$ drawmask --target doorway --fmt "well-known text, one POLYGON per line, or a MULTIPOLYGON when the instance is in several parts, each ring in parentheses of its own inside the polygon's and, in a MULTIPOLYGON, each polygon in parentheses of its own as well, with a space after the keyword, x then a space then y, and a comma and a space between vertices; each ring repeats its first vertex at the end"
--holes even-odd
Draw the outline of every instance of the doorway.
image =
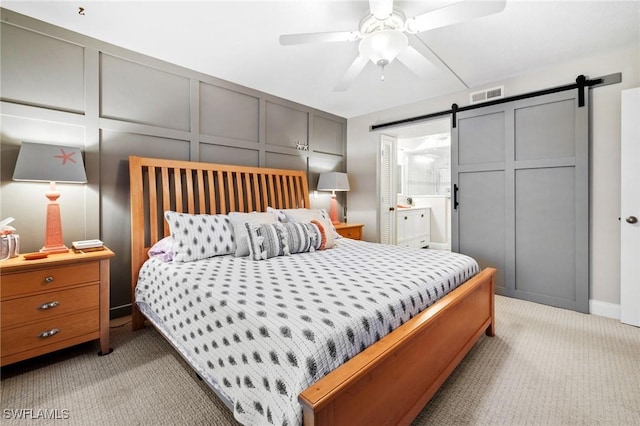
POLYGON ((396 207, 405 205, 420 208, 427 207, 431 209, 431 239, 429 247, 434 249, 451 250, 451 119, 448 117, 431 120, 415 125, 386 130, 381 137, 380 155, 381 159, 381 177, 379 181, 381 198, 379 209, 381 242, 395 244, 394 231, 396 225, 396 207))
POLYGON ((409 138, 399 137, 397 141, 397 159, 398 205, 409 205, 416 208, 427 207, 431 209, 430 248, 445 250, 451 250, 450 204, 451 194, 451 135, 450 130, 442 133, 430 134, 409 138))

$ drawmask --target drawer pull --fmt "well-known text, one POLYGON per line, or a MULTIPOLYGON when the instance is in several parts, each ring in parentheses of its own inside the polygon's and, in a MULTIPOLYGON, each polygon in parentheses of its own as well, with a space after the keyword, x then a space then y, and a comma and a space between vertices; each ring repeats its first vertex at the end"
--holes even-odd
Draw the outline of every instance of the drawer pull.
POLYGON ((45 331, 36 336, 39 338, 47 338, 55 335, 59 333, 60 331, 59 329, 55 328, 52 329, 47 331, 45 331))
POLYGON ((46 284, 53 282, 54 280, 53 276, 46 276, 44 280, 46 284))
POLYGON ((60 305, 60 302, 58 301, 53 301, 51 302, 45 303, 39 306, 37 309, 41 310, 45 310, 50 309, 56 307, 60 305))

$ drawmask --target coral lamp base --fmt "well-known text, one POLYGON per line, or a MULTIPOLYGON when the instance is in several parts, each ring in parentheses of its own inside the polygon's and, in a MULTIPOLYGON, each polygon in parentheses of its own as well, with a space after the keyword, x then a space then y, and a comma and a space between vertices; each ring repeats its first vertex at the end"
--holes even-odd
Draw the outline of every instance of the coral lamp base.
POLYGON ((335 225, 336 224, 340 223, 338 215, 338 205, 336 197, 335 192, 334 192, 331 197, 330 207, 329 214, 331 222, 335 225))
POLYGON ((49 200, 47 207, 46 228, 45 245, 40 250, 40 252, 47 253, 62 253, 70 251, 64 244, 62 234, 60 207, 56 200, 60 195, 56 190, 51 190, 46 193, 46 195, 49 200))

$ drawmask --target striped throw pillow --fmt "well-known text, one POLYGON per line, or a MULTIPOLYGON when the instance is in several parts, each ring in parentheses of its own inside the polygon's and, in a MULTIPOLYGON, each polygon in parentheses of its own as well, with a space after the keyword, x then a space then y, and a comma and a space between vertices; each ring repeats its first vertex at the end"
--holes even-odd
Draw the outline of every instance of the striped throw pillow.
POLYGON ((320 249, 321 235, 320 231, 317 226, 312 223, 283 223, 279 224, 286 230, 285 236, 287 239, 287 243, 289 254, 299 253, 313 251, 320 249))
POLYGON ((281 223, 277 222, 272 224, 262 224, 262 225, 247 223, 245 227, 248 235, 247 238, 249 249, 249 256, 251 260, 264 260, 278 256, 286 256, 297 253, 310 252, 323 249, 323 244, 325 240, 321 231, 321 226, 313 223, 281 223))

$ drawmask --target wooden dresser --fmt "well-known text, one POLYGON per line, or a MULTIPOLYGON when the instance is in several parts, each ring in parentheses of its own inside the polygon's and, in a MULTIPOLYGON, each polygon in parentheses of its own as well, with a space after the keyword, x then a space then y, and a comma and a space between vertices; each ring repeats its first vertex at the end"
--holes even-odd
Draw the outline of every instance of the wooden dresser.
POLYGON ((333 225, 335 226, 337 233, 346 238, 361 240, 362 238, 362 232, 363 224, 349 223, 339 223, 333 225))
POLYGON ((109 278, 110 258, 115 255, 110 249, 92 252, 52 254, 43 259, 27 260, 22 256, 0 262, 0 325, 1 329, 0 362, 2 366, 84 342, 99 339, 101 355, 109 353, 109 278))

